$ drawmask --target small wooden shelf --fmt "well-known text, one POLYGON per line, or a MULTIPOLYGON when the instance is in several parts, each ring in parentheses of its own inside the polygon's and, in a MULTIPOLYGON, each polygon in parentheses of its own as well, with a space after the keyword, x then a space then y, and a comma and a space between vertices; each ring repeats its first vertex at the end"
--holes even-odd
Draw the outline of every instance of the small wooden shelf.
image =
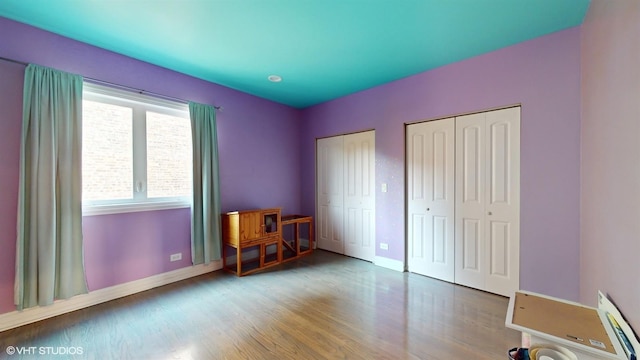
POLYGON ((293 260, 305 255, 310 254, 313 250, 313 219, 311 216, 299 215, 288 215, 282 217, 282 237, 283 241, 282 250, 282 257, 283 261, 293 260))
POLYGON ((311 253, 313 249, 313 220, 311 216, 295 215, 289 215, 282 217, 280 208, 272 208, 270 209, 262 209, 230 212, 222 215, 223 269, 239 276, 243 276, 311 253))
POLYGON ((278 264, 282 262, 281 219, 281 209, 277 208, 230 212, 221 215, 222 224, 223 258, 223 269, 241 276, 278 264), (242 253, 257 250, 258 256, 245 261, 242 253), (235 257, 229 264, 229 256, 228 251, 235 248, 235 257))

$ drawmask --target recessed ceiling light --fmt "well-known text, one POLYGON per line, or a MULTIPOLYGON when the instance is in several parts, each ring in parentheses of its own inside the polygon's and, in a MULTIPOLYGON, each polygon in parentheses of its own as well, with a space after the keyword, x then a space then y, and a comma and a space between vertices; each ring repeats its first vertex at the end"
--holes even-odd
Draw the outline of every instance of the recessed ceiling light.
POLYGON ((274 82, 280 82, 282 81, 282 77, 278 75, 269 75, 268 78, 269 81, 274 82))

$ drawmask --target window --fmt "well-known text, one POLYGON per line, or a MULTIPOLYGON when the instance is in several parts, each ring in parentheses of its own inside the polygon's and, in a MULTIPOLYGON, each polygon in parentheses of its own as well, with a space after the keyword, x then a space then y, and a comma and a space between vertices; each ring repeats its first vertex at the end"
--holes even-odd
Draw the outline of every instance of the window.
POLYGON ((191 205, 192 185, 192 146, 191 127, 187 105, 121 90, 85 83, 83 97, 83 135, 82 156, 83 212, 87 214, 100 214, 187 207, 191 205))

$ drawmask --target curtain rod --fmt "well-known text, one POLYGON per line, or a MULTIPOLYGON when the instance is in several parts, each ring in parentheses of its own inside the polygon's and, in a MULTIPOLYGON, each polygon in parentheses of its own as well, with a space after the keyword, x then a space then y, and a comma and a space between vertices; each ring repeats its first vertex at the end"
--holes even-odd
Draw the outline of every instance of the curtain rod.
MULTIPOLYGON (((178 102, 188 104, 190 101, 174 97, 156 93, 123 85, 113 83, 102 80, 92 78, 83 76, 84 79, 91 83, 106 85, 112 87, 123 89, 136 92, 140 94, 145 94, 164 99, 178 102)), ((0 60, 28 66, 29 63, 8 58, 2 57, 0 55, 0 60)), ((217 110, 223 110, 222 106, 212 106, 217 110)))

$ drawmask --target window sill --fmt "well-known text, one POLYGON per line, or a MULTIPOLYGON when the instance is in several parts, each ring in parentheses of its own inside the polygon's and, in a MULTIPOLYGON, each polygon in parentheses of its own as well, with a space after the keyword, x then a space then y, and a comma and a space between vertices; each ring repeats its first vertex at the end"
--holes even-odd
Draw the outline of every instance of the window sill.
POLYGON ((164 210, 186 208, 190 208, 192 204, 181 201, 165 201, 163 202, 154 202, 138 203, 120 204, 98 205, 83 206, 82 213, 83 211, 83 216, 89 216, 100 215, 115 214, 164 210))

